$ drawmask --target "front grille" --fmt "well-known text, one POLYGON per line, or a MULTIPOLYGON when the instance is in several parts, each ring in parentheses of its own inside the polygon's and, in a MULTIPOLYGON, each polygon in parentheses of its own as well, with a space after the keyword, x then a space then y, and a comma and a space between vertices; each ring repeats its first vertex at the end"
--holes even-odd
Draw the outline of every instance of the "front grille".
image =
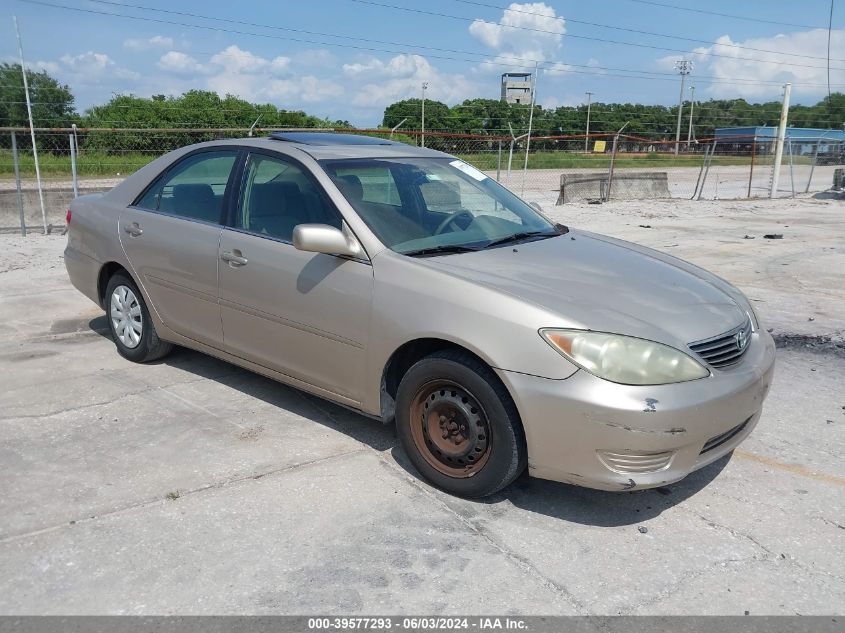
POLYGON ((750 319, 742 325, 718 336, 688 344, 689 348, 714 368, 724 368, 738 362, 750 345, 752 333, 752 326, 750 319))
POLYGON ((655 472, 665 469, 669 464, 675 452, 645 453, 640 454, 620 452, 604 451, 598 451, 599 457, 604 464, 613 471, 625 474, 641 474, 655 472))
POLYGON ((726 443, 743 431, 750 421, 750 417, 739 425, 719 435, 710 438, 704 445, 699 454, 703 454, 716 448, 726 443))

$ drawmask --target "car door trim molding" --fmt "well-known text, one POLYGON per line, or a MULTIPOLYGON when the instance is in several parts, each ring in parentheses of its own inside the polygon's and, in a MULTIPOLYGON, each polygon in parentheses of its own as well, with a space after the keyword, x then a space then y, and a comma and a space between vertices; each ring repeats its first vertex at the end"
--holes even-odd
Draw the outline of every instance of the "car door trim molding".
POLYGON ((231 363, 288 385, 297 388, 374 419, 381 419, 377 416, 362 409, 363 403, 351 397, 320 386, 306 380, 256 362, 210 344, 170 330, 172 334, 167 339, 177 344, 182 344, 214 357, 231 363))
POLYGON ((213 304, 217 304, 217 297, 213 295, 155 276, 151 275, 145 275, 145 279, 149 282, 155 285, 186 294, 213 304))
POLYGON ((364 349, 364 345, 361 343, 318 328, 294 321, 269 313, 226 299, 220 298, 219 303, 221 307, 226 307, 257 317, 289 327, 359 349, 364 349))

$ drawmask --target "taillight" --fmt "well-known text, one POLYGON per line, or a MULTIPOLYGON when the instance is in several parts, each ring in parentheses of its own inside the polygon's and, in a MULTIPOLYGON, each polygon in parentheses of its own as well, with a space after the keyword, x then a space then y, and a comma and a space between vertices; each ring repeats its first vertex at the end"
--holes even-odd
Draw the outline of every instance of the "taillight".
POLYGON ((70 209, 68 209, 66 215, 66 223, 69 225, 71 222, 72 217, 72 213, 70 209))

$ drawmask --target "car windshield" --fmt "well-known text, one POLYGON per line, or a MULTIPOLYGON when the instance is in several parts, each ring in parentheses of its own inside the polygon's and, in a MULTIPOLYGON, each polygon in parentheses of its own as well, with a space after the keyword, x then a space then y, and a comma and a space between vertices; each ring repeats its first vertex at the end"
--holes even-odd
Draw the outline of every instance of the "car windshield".
POLYGON ((385 245, 397 252, 409 255, 436 254, 473 250, 531 239, 540 239, 560 234, 557 227, 530 206, 495 181, 473 167, 457 159, 445 158, 395 158, 332 160, 321 161, 322 166, 351 205, 385 245))

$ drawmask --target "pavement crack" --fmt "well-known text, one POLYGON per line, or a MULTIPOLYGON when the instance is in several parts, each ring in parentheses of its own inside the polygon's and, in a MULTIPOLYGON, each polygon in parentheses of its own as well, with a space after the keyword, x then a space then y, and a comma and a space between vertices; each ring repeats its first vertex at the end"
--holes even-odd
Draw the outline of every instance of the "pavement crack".
POLYGON ((586 605, 578 599, 564 586, 547 576, 531 562, 499 542, 490 534, 480 526, 474 523, 453 508, 447 503, 421 483, 418 479, 411 477, 397 466, 395 462, 385 459, 382 453, 370 448, 378 455, 380 462, 398 473, 405 481, 422 494, 432 500, 464 526, 499 552, 508 560, 524 572, 538 579, 541 584, 553 592, 561 596, 568 601, 578 614, 587 614, 589 611, 586 605))
POLYGON ((266 470, 261 472, 235 476, 185 490, 178 490, 178 497, 170 499, 165 495, 155 497, 115 507, 109 510, 38 529, 14 534, 0 535, 0 545, 48 533, 73 526, 86 523, 136 510, 177 502, 187 497, 204 493, 213 490, 217 490, 241 483, 265 478, 280 474, 294 471, 333 460, 364 452, 371 449, 360 448, 340 453, 291 465, 266 470))
POLYGON ((633 615, 636 608, 642 611, 643 608, 648 608, 672 596, 689 583, 711 571, 714 568, 724 567, 729 563, 735 563, 734 567, 741 567, 757 560, 753 558, 737 561, 733 559, 716 561, 711 564, 704 567, 692 570, 682 575, 679 580, 656 594, 645 600, 620 611, 618 615, 633 615))

